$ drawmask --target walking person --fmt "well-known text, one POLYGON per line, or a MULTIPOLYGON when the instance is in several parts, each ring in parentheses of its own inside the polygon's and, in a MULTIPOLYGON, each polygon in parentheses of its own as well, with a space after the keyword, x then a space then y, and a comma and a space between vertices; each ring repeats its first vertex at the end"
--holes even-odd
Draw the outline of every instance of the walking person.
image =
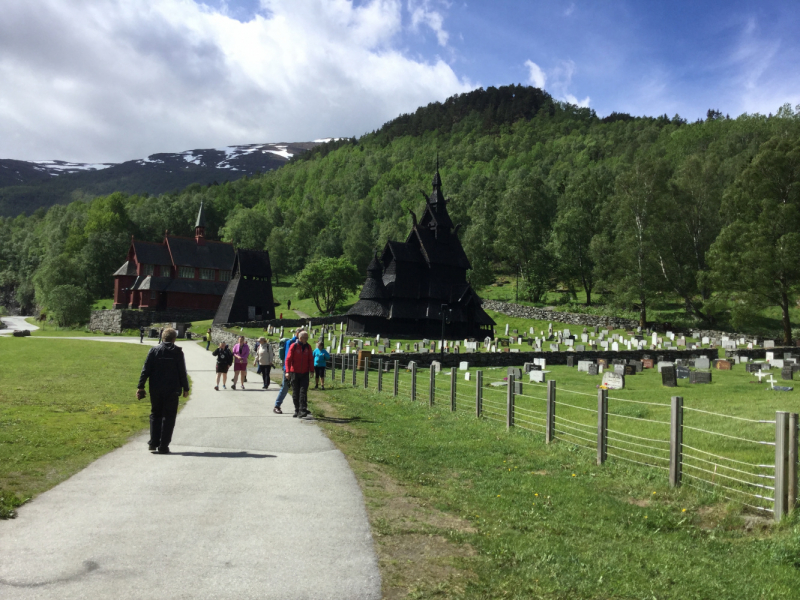
POLYGON ((291 299, 287 300, 287 310, 291 310, 291 300, 289 300, 291 299))
POLYGON ((286 359, 290 346, 297 341, 297 336, 302 330, 302 328, 298 328, 294 337, 288 340, 282 338, 279 343, 279 357, 282 362, 282 383, 278 394, 273 412, 277 414, 282 414, 281 406, 290 388, 291 383, 286 370, 286 359))
POLYGON ((143 343, 143 338, 145 333, 145 329, 144 326, 140 326, 139 330, 140 336, 140 343, 143 343))
POLYGON ((257 373, 262 375, 263 385, 262 389, 267 390, 270 384, 270 373, 273 361, 273 350, 271 346, 263 336, 258 341, 259 343, 255 352, 254 361, 253 365, 258 369, 257 373))
POLYGON ((232 350, 234 361, 233 365, 234 369, 234 374, 233 378, 232 389, 236 390, 237 377, 240 381, 241 388, 244 390, 245 374, 247 368, 250 349, 245 340, 244 336, 239 336, 237 344, 235 344, 232 350))
POLYGON ((230 367, 233 363, 234 359, 233 354, 224 341, 219 343, 219 347, 212 352, 213 356, 217 357, 216 368, 216 384, 214 389, 218 391, 219 387, 220 378, 222 378, 223 386, 222 384, 223 389, 226 389, 227 374, 230 367))
POLYGON ((308 344, 308 331, 300 331, 297 342, 290 346, 287 353, 286 367, 287 373, 291 377, 293 402, 295 407, 294 417, 304 418, 309 415, 307 404, 307 398, 310 381, 310 375, 314 370, 313 348, 308 344))
POLYGON ((325 388, 325 377, 327 361, 330 360, 331 356, 329 352, 324 349, 323 341, 319 341, 316 348, 313 353, 314 359, 315 383, 315 389, 318 388, 321 380, 323 391, 325 388))
POLYGON ((208 328, 207 331, 207 345, 206 350, 208 351, 210 347, 212 332, 211 328, 208 328))
POLYGON ((168 454, 176 419, 181 391, 186 398, 189 394, 189 385, 183 350, 174 344, 178 334, 175 329, 167 328, 163 332, 163 341, 149 351, 141 373, 136 394, 137 398, 141 399, 145 397, 144 386, 148 379, 151 403, 149 451, 161 454, 168 454))

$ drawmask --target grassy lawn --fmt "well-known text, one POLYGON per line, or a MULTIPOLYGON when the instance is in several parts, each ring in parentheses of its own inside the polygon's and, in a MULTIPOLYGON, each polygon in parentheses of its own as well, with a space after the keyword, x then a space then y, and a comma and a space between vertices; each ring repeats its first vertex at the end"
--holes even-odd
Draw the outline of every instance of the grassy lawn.
MULTIPOLYGON (((800 584, 800 529, 794 516, 776 526, 710 494, 685 487, 672 491, 663 472, 614 459, 599 468, 594 462, 594 452, 560 440, 547 447, 542 435, 515 427, 511 432, 489 419, 475 419, 473 404, 451 413, 443 400, 431 408, 425 400, 416 402, 339 385, 323 394, 312 393, 313 408, 325 430, 350 459, 364 489, 384 579, 384 596, 424 598, 791 598, 800 584), (422 540, 423 547, 407 552, 408 540, 422 540), (405 502, 406 510, 388 510, 405 502)), ((689 404, 752 414, 799 406, 799 395, 746 394, 735 373, 699 391, 678 388, 689 404)), ((675 391, 657 389, 652 372, 634 377, 625 397, 664 400, 675 391)), ((580 376, 564 367, 554 369, 554 378, 575 388, 581 385, 580 376)), ((423 378, 421 396, 427 401, 427 379, 423 378)), ((582 374, 585 390, 594 379, 582 374)))
POLYGON ((127 442, 129 438, 148 426, 149 400, 135 400, 133 395, 148 347, 130 344, 94 343, 75 340, 30 340, 15 338, 0 338, 0 353, 3 357, 3 367, 0 371, 0 517, 7 518, 17 506, 66 479, 99 457, 127 442))
MULTIPOLYGON (((285 319, 296 319, 300 317, 294 311, 298 310, 313 317, 326 316, 320 313, 312 298, 302 299, 299 298, 297 289, 294 285, 294 276, 282 277, 279 284, 273 283, 273 291, 274 301, 281 303, 276 308, 276 319, 282 312, 285 319), (291 300, 292 311, 287 310, 287 300, 291 300)), ((342 306, 337 308, 337 313, 341 313, 345 312, 357 301, 360 290, 346 298, 342 306)))
POLYGON ((113 308, 114 298, 108 298, 106 299, 102 299, 98 300, 93 303, 92 310, 104 310, 113 308))

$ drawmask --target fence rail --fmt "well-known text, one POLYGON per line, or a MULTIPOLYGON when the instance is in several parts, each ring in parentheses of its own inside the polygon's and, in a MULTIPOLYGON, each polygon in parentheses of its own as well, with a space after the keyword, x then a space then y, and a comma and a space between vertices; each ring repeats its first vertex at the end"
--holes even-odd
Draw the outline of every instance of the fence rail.
POLYGON ((497 377, 478 370, 459 382, 459 369, 428 369, 427 387, 419 381, 422 372, 413 361, 405 364, 386 355, 367 355, 361 363, 354 354, 334 356, 329 362, 332 380, 336 380, 337 368, 342 382, 357 385, 357 371, 363 370, 362 380, 364 388, 451 411, 475 410, 475 417, 544 435, 547 444, 560 440, 595 452, 598 466, 612 459, 668 472, 670 486, 677 487, 685 484, 739 503, 752 509, 773 514, 777 522, 794 509, 797 500, 798 414, 778 411, 773 419, 753 419, 685 406, 682 397, 672 397, 670 403, 650 402, 609 396, 607 390, 598 390, 598 395, 559 387, 553 379, 545 383, 526 382, 522 394, 522 385, 510 371, 508 377, 497 377), (621 410, 640 410, 647 414, 648 408, 636 409, 630 405, 653 406, 669 411, 669 420, 621 414, 621 410), (747 427, 745 436, 719 431, 721 420, 727 419, 747 427), (759 458, 742 460, 755 455, 759 458))

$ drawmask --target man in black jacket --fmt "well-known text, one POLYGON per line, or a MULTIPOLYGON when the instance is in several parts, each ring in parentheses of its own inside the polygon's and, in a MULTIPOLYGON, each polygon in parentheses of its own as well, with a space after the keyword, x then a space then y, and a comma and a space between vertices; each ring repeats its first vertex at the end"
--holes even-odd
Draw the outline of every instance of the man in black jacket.
POLYGON ((141 373, 136 398, 143 398, 145 382, 149 379, 149 388, 151 399, 150 432, 149 451, 156 451, 160 454, 169 454, 169 445, 171 441, 178 409, 181 390, 184 397, 188 397, 189 386, 183 351, 174 344, 177 334, 173 328, 166 328, 163 333, 163 342, 150 350, 141 373))

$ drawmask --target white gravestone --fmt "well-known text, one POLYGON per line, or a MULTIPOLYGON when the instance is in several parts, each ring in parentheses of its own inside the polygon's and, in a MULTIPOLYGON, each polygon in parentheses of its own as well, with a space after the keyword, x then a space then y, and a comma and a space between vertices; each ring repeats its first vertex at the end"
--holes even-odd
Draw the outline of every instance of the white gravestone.
POLYGON ((611 390, 617 390, 624 389, 625 385, 625 376, 612 372, 608 371, 603 374, 602 385, 611 390))
POLYGON ((546 379, 544 371, 531 371, 529 374, 529 378, 530 382, 541 383, 545 383, 546 379))

